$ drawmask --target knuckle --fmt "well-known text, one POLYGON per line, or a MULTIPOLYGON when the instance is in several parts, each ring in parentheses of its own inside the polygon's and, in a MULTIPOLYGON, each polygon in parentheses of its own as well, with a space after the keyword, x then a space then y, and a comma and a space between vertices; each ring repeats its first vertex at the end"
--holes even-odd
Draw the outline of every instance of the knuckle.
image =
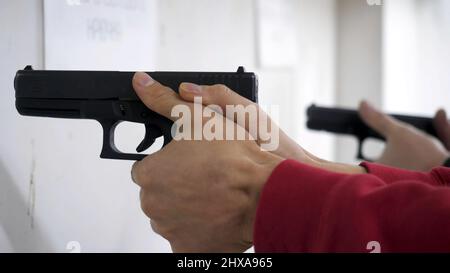
POLYGON ((133 164, 131 172, 132 179, 135 183, 141 187, 145 188, 149 187, 152 183, 151 175, 149 175, 150 173, 150 167, 151 165, 149 161, 145 159, 142 161, 137 161, 133 164))
POLYGON ((150 220, 150 224, 151 228, 155 233, 160 234, 160 230, 159 226, 156 221, 152 220, 150 220))
POLYGON ((150 223, 151 229, 156 233, 160 235, 164 238, 170 241, 173 241, 174 235, 173 236, 173 231, 167 228, 167 227, 152 219, 151 218, 150 223))
POLYGON ((142 170, 141 165, 139 161, 137 161, 133 163, 131 171, 131 177, 133 182, 139 185, 141 185, 142 181, 142 176, 141 174, 142 170))
POLYGON ((144 192, 141 193, 141 198, 140 202, 141 208, 144 213, 147 217, 152 218, 156 215, 156 212, 154 204, 150 195, 144 192))

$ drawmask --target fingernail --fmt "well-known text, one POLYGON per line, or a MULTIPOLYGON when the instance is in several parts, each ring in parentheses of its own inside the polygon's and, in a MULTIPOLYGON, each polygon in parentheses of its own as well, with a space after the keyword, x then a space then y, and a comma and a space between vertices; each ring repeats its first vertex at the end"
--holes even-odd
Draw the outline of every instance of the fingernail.
POLYGON ((190 83, 182 83, 180 88, 187 92, 194 94, 199 95, 202 93, 202 87, 196 84, 190 83))
POLYGON ((147 73, 142 72, 138 72, 135 74, 135 78, 138 84, 143 87, 147 87, 151 85, 155 82, 147 73))

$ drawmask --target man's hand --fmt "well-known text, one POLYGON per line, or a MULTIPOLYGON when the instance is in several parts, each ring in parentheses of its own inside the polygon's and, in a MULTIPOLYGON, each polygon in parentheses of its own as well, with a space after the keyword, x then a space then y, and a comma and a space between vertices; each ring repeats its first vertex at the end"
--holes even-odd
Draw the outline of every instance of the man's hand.
MULTIPOLYGON (((197 140, 193 141, 181 140, 171 142, 159 151, 134 164, 132 170, 132 178, 141 188, 141 206, 146 215, 150 218, 153 230, 167 239, 170 243, 174 252, 241 252, 252 246, 254 220, 260 192, 272 171, 284 158, 262 151, 254 140, 215 141, 197 140)), ((185 105, 193 111, 193 104, 182 100, 174 91, 156 82, 145 73, 136 73, 133 79, 133 86, 140 99, 152 110, 171 119, 172 108, 176 105, 185 105)), ((224 123, 232 123, 236 130, 246 130, 219 114, 215 114, 211 119, 223 119, 224 123)))
POLYGON ((359 109, 359 113, 364 122, 373 129, 386 138, 386 146, 381 156, 376 162, 395 167, 420 171, 428 171, 437 166, 442 165, 445 160, 450 156, 448 149, 450 146, 450 125, 447 120, 445 112, 440 111, 436 114, 434 122, 437 131, 443 143, 447 145, 447 150, 438 140, 427 134, 407 124, 397 120, 377 110, 366 102, 361 102, 359 109))

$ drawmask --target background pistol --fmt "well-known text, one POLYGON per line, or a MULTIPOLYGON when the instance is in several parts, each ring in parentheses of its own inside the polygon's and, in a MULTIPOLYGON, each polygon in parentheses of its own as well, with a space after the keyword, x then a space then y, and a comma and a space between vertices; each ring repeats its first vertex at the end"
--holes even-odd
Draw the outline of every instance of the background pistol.
MULTIPOLYGON (((352 135, 356 137, 358 141, 357 159, 367 160, 364 156, 362 150, 362 145, 365 139, 370 138, 385 140, 384 137, 366 125, 359 116, 358 112, 354 110, 339 108, 329 108, 312 105, 307 109, 307 128, 314 130, 324 131, 337 134, 352 135)), ((411 116, 401 115, 390 115, 393 117, 401 121, 409 124, 437 138, 437 135, 431 118, 411 116)))

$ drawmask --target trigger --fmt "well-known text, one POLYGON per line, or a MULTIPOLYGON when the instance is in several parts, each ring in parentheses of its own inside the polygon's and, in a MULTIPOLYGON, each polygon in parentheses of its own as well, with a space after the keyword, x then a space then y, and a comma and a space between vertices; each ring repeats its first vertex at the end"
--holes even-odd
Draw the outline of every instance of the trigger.
POLYGON ((145 127, 146 130, 144 138, 138 146, 137 145, 136 151, 139 153, 144 151, 150 147, 155 141, 155 139, 162 135, 160 128, 156 126, 148 124, 146 124, 145 127))

